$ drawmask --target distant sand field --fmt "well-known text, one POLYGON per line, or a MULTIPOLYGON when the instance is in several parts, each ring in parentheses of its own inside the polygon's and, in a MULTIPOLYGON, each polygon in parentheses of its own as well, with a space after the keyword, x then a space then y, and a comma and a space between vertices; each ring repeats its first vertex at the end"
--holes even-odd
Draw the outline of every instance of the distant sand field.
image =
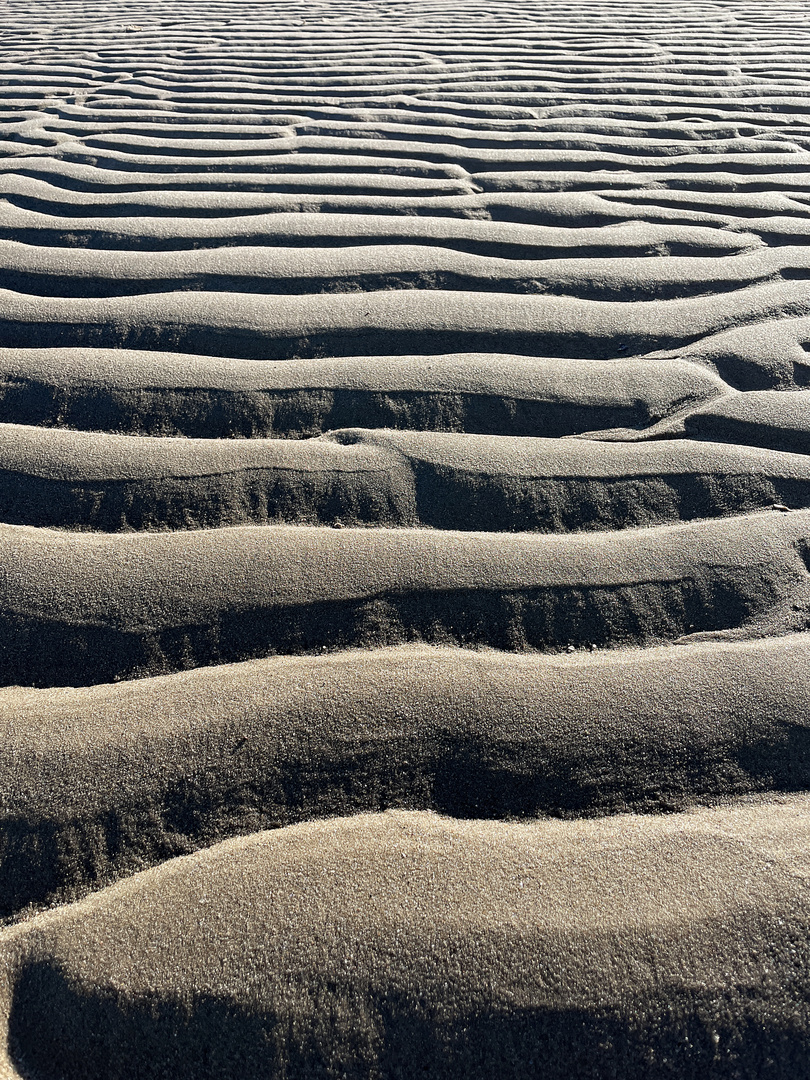
POLYGON ((7 0, 0 18, 0 1080, 799 1080, 810 1076, 810 9, 798 0, 506 0, 322 2, 7 0))

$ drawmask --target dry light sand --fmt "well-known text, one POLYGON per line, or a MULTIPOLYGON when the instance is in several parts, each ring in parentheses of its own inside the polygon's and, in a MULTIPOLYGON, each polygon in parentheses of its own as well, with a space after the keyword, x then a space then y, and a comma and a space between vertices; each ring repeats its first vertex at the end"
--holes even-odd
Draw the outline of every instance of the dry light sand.
POLYGON ((367 0, 356 6, 326 2, 7 0, 0 29, 0 1080, 801 1080, 810 1069, 810 20, 800 0, 519 2, 367 0))

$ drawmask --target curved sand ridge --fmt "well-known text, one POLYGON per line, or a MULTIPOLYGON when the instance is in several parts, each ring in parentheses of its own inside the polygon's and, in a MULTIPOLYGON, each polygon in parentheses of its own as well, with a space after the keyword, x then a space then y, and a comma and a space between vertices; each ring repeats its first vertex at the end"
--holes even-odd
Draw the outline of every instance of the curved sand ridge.
POLYGON ((762 391, 739 395, 728 395, 714 405, 708 405, 697 409, 683 420, 685 432, 691 437, 719 439, 782 450, 805 452, 810 445, 810 392, 805 391, 788 396, 772 391, 762 391))
POLYGON ((557 437, 626 424, 644 431, 730 389, 721 379, 693 364, 672 360, 651 365, 637 358, 598 364, 575 359, 538 359, 505 354, 454 354, 434 356, 362 357, 252 364, 219 358, 127 350, 79 349, 0 349, 0 415, 2 421, 154 435, 184 435, 193 437, 274 436, 296 438, 348 426, 406 428, 502 435, 557 437))
POLYGON ((0 494, 6 523, 103 530, 194 528, 250 523, 410 526, 469 530, 566 532, 583 529, 622 528, 735 513, 780 505, 794 508, 810 506, 810 456, 716 443, 659 441, 634 444, 471 435, 341 429, 315 440, 238 440, 152 439, 0 424, 0 494))
MULTIPOLYGON (((669 301, 611 302, 554 296, 421 290, 283 296, 185 291, 101 299, 37 297, 0 290, 0 308, 6 315, 0 330, 1 347, 90 346, 155 349, 197 353, 206 348, 214 355, 261 359, 309 358, 328 355, 435 354, 452 350, 509 352, 542 356, 581 356, 584 335, 595 358, 610 359, 614 349, 632 355, 657 349, 691 345, 697 340, 731 330, 741 335, 748 325, 785 313, 802 317, 810 308, 808 284, 797 281, 764 284, 723 294, 669 301)), ((802 380, 810 365, 800 363, 802 380)))
POLYGON ((716 810, 679 817, 613 817, 596 822, 512 824, 448 819, 428 814, 391 813, 312 823, 233 840, 134 877, 77 904, 8 931, 0 939, 6 970, 3 1000, 9 1075, 102 1075, 112 1059, 117 1075, 305 1075, 307 1071, 393 1074, 404 1060, 411 1075, 455 1076, 525 1075, 526 1063, 542 1055, 546 1075, 599 1077, 607 1068, 640 1077, 659 1061, 676 1069, 746 1070, 767 1045, 774 1075, 794 1075, 804 1067, 807 973, 800 951, 808 933, 807 874, 808 809, 806 795, 769 806, 716 810))
POLYGON ((84 689, 8 689, 0 693, 0 729, 6 754, 0 763, 5 849, 0 918, 19 916, 25 907, 80 895, 125 874, 240 833, 286 826, 298 820, 399 806, 475 818, 596 815, 628 810, 669 811, 719 797, 808 787, 809 636, 802 634, 749 642, 710 643, 554 657, 412 646, 366 653, 338 652, 326 656, 272 658, 84 689))
POLYGON ((695 5, 641 1, 576 5, 365 3, 361 8, 200 0, 107 8, 77 0, 9 0, 0 37, 0 920, 0 999, 0 1076, 30 1080, 154 1078, 464 1077, 785 1078, 803 1074, 807 1057, 807 631, 810 626, 810 144, 807 26, 793 0, 695 5))
POLYGON ((810 600, 810 510, 644 529, 564 535, 397 529, 331 529, 284 526, 120 535, 66 533, 16 526, 0 526, 0 553, 5 571, 0 587, 0 639, 6 684, 83 684, 267 655, 416 640, 522 650, 653 642, 693 632, 735 631, 750 634, 805 628, 810 600))
POLYGON ((589 245, 577 246, 578 258, 509 259, 419 246, 382 244, 352 249, 317 248, 298 251, 252 247, 183 251, 127 252, 125 259, 117 252, 79 249, 59 250, 56 258, 52 248, 0 241, 4 266, 2 285, 10 290, 44 296, 104 297, 183 289, 300 295, 364 290, 430 288, 458 291, 510 292, 566 294, 582 299, 680 299, 709 292, 730 292, 783 277, 810 278, 810 251, 801 247, 788 247, 730 260, 711 257, 675 257, 655 261, 647 257, 582 258, 589 245))

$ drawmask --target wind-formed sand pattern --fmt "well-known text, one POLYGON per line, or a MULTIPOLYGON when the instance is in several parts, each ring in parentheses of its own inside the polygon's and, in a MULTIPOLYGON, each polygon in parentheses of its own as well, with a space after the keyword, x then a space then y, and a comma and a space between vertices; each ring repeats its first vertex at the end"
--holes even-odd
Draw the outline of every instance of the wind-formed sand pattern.
POLYGON ((311 2, 6 0, 0 33, 0 1077, 16 1080, 395 1080, 649 1080, 806 1077, 810 1039, 810 12, 798 1, 311 2))

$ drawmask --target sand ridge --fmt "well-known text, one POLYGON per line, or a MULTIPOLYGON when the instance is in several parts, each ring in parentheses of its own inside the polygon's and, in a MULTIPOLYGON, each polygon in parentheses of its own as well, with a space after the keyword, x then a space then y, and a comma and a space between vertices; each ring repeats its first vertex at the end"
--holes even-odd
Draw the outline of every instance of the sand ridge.
POLYGON ((270 523, 430 527, 448 529, 557 532, 617 528, 727 515, 781 505, 795 509, 810 505, 810 458, 806 455, 687 440, 635 442, 542 439, 450 433, 339 429, 315 439, 295 440, 150 438, 0 424, 0 491, 7 523, 94 530, 185 528, 270 523))
POLYGON ((435 356, 345 357, 251 364, 224 358, 144 351, 65 348, 0 350, 0 408, 5 422, 156 435, 181 435, 205 438, 278 436, 297 439, 340 427, 358 426, 477 432, 486 434, 555 437, 625 424, 644 430, 731 389, 719 377, 697 365, 670 359, 652 366, 638 358, 599 362, 561 358, 541 359, 505 354, 451 354, 435 356))
POLYGON ((420 646, 304 657, 278 657, 86 688, 8 689, 0 692, 2 818, 7 839, 0 907, 3 918, 19 917, 28 907, 72 898, 132 872, 236 834, 286 826, 300 820, 397 806, 476 818, 597 815, 633 809, 670 812, 704 801, 807 788, 808 637, 807 633, 760 640, 541 656, 420 646), (80 854, 93 849, 91 863, 80 854))
POLYGON ((467 1075, 484 1078, 496 1067, 517 1078, 534 1055, 543 1054, 549 1075, 560 1078, 573 1067, 588 1078, 617 1065, 638 1075, 658 1058, 710 1069, 717 1054, 743 1069, 764 1040, 774 1040, 773 1065, 785 1074, 801 1067, 807 974, 795 952, 807 929, 807 799, 801 796, 750 808, 711 810, 679 817, 615 817, 594 822, 506 824, 397 812, 312 823, 233 840, 128 879, 81 902, 5 932, 0 940, 8 972, 3 1003, 11 1053, 7 1076, 48 1068, 95 1075, 112 1058, 119 1076, 136 1076, 143 1069, 191 1077, 201 1069, 221 1075, 295 1075, 314 1065, 368 1074, 404 1059, 445 1078, 461 1063, 467 1075))
POLYGON ((810 511, 771 512, 658 527, 555 535, 414 529, 249 526, 202 530, 113 534, 68 532, 10 525, 0 526, 0 552, 5 570, 0 587, 0 635, 6 684, 81 685, 282 653, 298 653, 413 641, 515 650, 654 643, 694 633, 747 636, 804 629, 808 622, 810 511))

